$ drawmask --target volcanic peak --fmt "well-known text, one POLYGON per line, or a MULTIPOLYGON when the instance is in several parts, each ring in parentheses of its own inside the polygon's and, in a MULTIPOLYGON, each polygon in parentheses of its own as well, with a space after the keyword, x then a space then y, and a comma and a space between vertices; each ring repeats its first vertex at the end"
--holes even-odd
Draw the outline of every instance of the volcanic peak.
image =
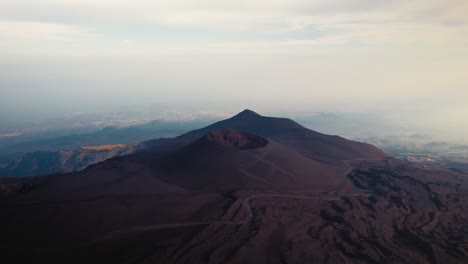
POLYGON ((238 118, 240 117, 245 118, 252 117, 250 118, 255 117, 261 117, 261 115, 249 109, 246 109, 244 110, 233 117, 234 118, 238 118))

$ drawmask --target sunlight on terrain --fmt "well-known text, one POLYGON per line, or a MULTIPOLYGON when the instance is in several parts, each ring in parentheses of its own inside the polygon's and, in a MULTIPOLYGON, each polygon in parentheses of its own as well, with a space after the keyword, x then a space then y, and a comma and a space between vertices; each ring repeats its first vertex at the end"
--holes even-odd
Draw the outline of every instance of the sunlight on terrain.
POLYGON ((116 148, 122 148, 126 146, 127 145, 121 144, 106 144, 108 145, 91 146, 85 146, 81 147, 82 149, 89 150, 94 150, 98 151, 103 150, 108 150, 116 148))

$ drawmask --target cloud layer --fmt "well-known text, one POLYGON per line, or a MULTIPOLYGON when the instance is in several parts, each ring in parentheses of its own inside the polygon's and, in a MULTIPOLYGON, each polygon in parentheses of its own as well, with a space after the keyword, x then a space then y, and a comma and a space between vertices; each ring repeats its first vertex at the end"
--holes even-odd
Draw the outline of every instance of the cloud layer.
POLYGON ((234 43, 243 47, 264 46, 271 48, 297 44, 308 45, 416 45, 461 47, 468 44, 467 15, 468 5, 467 1, 415 0, 371 1, 367 0, 291 1, 153 1, 146 0, 126 1, 110 1, 106 0, 94 1, 56 1, 52 0, 34 1, 17 0, 0 2, 0 40, 10 42, 14 47, 18 42, 29 41, 44 41, 45 47, 51 41, 71 41, 90 52, 96 51, 102 54, 104 48, 111 52, 121 53, 130 43, 133 47, 157 54, 161 53, 157 47, 183 46, 185 52, 191 52, 189 45, 195 45, 193 52, 201 52, 196 44, 220 47, 234 43), (149 47, 157 45, 153 50, 149 47))
POLYGON ((385 1, 363 0, 260 0, 238 1, 202 0, 193 1, 115 0, 46 0, 36 1, 16 0, 0 2, 0 82, 2 111, 13 113, 17 107, 38 109, 42 103, 56 109, 71 105, 85 107, 104 104, 132 104, 157 101, 174 101, 190 103, 196 101, 227 101, 260 103, 274 106, 280 102, 286 105, 308 105, 333 104, 337 110, 341 104, 358 110, 365 105, 375 107, 417 104, 426 109, 445 108, 467 110, 463 103, 468 97, 468 15, 468 2, 463 0, 391 0, 385 1))

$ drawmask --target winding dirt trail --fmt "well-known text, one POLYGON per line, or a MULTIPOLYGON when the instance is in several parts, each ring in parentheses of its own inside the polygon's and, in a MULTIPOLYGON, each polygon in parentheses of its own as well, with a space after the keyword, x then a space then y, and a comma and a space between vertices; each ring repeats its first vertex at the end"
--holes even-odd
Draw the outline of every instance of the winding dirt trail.
MULTIPOLYGON (((341 196, 339 197, 322 197, 302 196, 298 195, 278 194, 256 194, 248 197, 244 199, 242 205, 247 211, 247 217, 244 219, 236 221, 211 221, 189 222, 184 223, 164 224, 150 225, 134 226, 123 230, 115 231, 109 233, 103 236, 88 242, 79 245, 78 247, 82 247, 89 246, 101 241, 107 240, 120 235, 123 235, 135 232, 148 231, 161 229, 182 227, 197 226, 208 225, 213 224, 236 225, 242 225, 247 223, 251 221, 254 217, 253 211, 250 205, 250 201, 255 198, 270 197, 292 198, 295 199, 318 200, 323 201, 332 201, 339 200, 341 196)), ((347 194, 346 196, 361 196, 366 194, 358 193, 351 194, 347 194)))
MULTIPOLYGON (((265 197, 275 197, 299 199, 314 200, 328 201, 332 201, 341 199, 341 197, 318 197, 306 196, 287 194, 258 194, 247 197, 243 200, 242 204, 247 212, 247 217, 244 219, 236 221, 206 221, 192 222, 168 224, 146 225, 129 227, 128 229, 116 231, 111 232, 104 236, 91 241, 81 245, 86 246, 91 245, 100 241, 106 240, 116 236, 136 232, 155 230, 160 229, 171 228, 206 225, 213 224, 236 225, 242 225, 247 223, 251 221, 254 217, 253 211, 250 205, 250 202, 252 199, 265 197)), ((356 161, 373 160, 371 159, 356 159, 352 160, 348 160, 342 161, 348 168, 344 175, 345 178, 354 168, 348 162, 356 161)), ((359 190, 360 193, 355 193, 343 194, 346 196, 358 196, 369 195, 366 192, 356 187, 350 182, 350 184, 354 187, 359 190)))
MULTIPOLYGON (((360 192, 344 194, 340 196, 332 197, 317 197, 287 194, 256 194, 245 198, 242 203, 242 207, 244 207, 247 212, 247 216, 245 219, 234 221, 204 221, 180 223, 134 226, 121 230, 113 231, 95 239, 72 247, 61 249, 72 249, 90 246, 99 242, 114 238, 115 237, 128 234, 135 232, 149 231, 154 230, 170 228, 197 226, 216 224, 231 225, 242 225, 251 221, 254 217, 253 211, 250 205, 250 201, 257 198, 270 197, 290 198, 297 199, 328 201, 333 201, 341 199, 342 196, 367 196, 366 192, 352 185, 360 192)), ((343 162, 348 168, 344 175, 345 178, 354 169, 348 162, 356 161, 373 160, 371 159, 344 160, 343 162)), ((61 250, 54 248, 33 248, 36 250, 61 250)))

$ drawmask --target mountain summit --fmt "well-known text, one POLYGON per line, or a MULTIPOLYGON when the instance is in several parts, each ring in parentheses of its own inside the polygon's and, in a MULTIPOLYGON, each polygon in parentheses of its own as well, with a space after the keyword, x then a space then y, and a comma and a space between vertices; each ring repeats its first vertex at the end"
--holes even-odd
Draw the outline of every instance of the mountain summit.
POLYGON ((246 109, 234 116, 232 117, 235 118, 243 118, 256 117, 260 117, 261 115, 257 113, 252 110, 248 109, 246 109))
POLYGON ((294 148, 307 157, 318 159, 332 163, 341 163, 345 160, 367 158, 386 157, 385 153, 374 146, 368 144, 352 141, 336 136, 326 135, 306 128, 291 119, 285 118, 271 117, 263 116, 251 110, 247 109, 232 117, 215 123, 206 127, 186 133, 178 137, 179 140, 187 144, 195 140, 212 131, 227 129, 233 129, 239 131, 246 132, 269 138, 283 144, 294 148))

